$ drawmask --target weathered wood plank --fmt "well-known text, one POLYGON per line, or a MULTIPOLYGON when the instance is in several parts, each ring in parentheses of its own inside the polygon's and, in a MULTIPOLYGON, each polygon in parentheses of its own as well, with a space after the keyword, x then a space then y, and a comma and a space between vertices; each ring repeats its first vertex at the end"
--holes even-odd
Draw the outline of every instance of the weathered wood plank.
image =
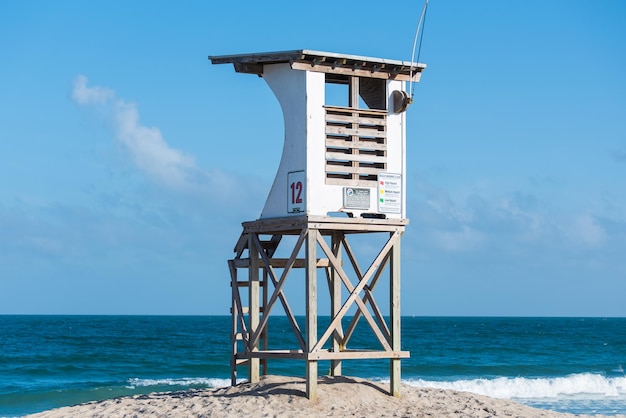
POLYGON ((334 113, 326 112, 326 124, 356 124, 373 127, 379 127, 383 130, 387 124, 386 120, 385 115, 379 116, 378 115, 374 116, 368 115, 366 114, 362 115, 359 113, 334 113))
POLYGON ((385 351, 351 350, 336 352, 325 350, 321 350, 308 354, 308 357, 316 360, 340 360, 363 359, 395 359, 410 358, 410 352, 406 351, 385 351))
POLYGON ((247 359, 251 358, 266 359, 307 359, 307 353, 301 350, 267 350, 262 352, 243 352, 237 353, 236 358, 243 358, 247 359))
POLYGON ((353 161, 357 162, 372 163, 386 163, 386 157, 384 156, 364 155, 356 154, 347 154, 332 152, 326 152, 326 160, 353 161))
MULTIPOLYGON (((354 218, 322 216, 314 215, 297 215, 288 217, 261 219, 254 221, 244 222, 243 225, 247 233, 295 235, 300 235, 303 229, 310 228, 314 228, 319 229, 322 234, 329 234, 335 230, 341 230, 346 232, 346 234, 356 233, 394 231, 399 230, 404 230, 409 221, 408 219, 388 218, 390 219, 354 217, 354 218)), ((352 182, 354 186, 359 185, 363 186, 369 182, 352 182)), ((375 181, 372 187, 376 187, 375 181)))
MULTIPOLYGON (((326 269, 328 275, 331 304, 330 308, 330 317, 333 318, 338 314, 341 307, 342 295, 342 284, 338 276, 335 267, 326 269)), ((337 231, 331 235, 331 249, 339 264, 343 265, 342 254, 342 243, 344 236, 341 232, 337 231)), ((339 324, 339 328, 334 331, 331 344, 333 352, 339 352, 344 348, 343 339, 343 333, 342 324, 339 324)), ((340 376, 342 373, 342 362, 337 359, 332 359, 330 369, 331 376, 340 376)))
POLYGON ((248 359, 252 358, 261 359, 301 359, 324 360, 339 360, 362 359, 395 359, 410 358, 410 352, 406 351, 359 350, 348 350, 337 352, 322 350, 311 353, 308 353, 296 350, 270 350, 262 352, 246 352, 237 353, 237 359, 248 359))
MULTIPOLYGON (((311 352, 317 343, 317 319, 318 315, 317 308, 317 271, 315 266, 317 243, 319 234, 317 230, 312 229, 308 231, 305 250, 306 258, 309 261, 305 276, 306 278, 306 305, 305 309, 306 319, 306 351, 311 352)), ((306 366, 306 392, 307 398, 313 401, 317 400, 318 395, 317 392, 318 367, 317 361, 311 359, 307 359, 306 366)))
POLYGON ((328 65, 312 65, 309 63, 294 62, 290 64, 292 69, 327 73, 342 74, 350 76, 357 76, 362 77, 384 79, 388 80, 391 79, 405 81, 411 81, 418 82, 422 76, 420 72, 415 73, 412 78, 408 75, 400 73, 374 72, 368 69, 332 67, 328 65))
MULTIPOLYGON (((398 236, 391 249, 390 266, 390 288, 389 292, 390 302, 390 321, 391 345, 393 350, 400 350, 401 344, 401 335, 400 284, 400 267, 401 263, 400 252, 401 234, 395 233, 391 236, 398 236)), ((401 377, 401 363, 397 358, 390 360, 390 392, 395 397, 400 397, 401 377)))
MULTIPOLYGON (((248 306, 249 310, 248 317, 248 326, 249 332, 253 334, 258 333, 259 329, 260 315, 260 305, 259 254, 254 244, 253 235, 249 233, 248 238, 248 250, 250 262, 250 268, 248 269, 249 287, 248 297, 249 301, 248 306)), ((260 365, 259 361, 255 359, 250 361, 249 370, 249 380, 252 384, 258 382, 260 378, 260 365)), ((251 351, 258 351, 259 347, 258 342, 253 342, 251 338, 248 349, 251 351)))
POLYGON ((357 113, 361 115, 367 115, 379 117, 383 117, 387 115, 387 111, 378 109, 370 109, 347 107, 343 106, 329 105, 323 105, 327 112, 339 113, 352 114, 357 113))
POLYGON ((367 232, 369 227, 376 228, 371 231, 396 231, 398 227, 403 227, 409 224, 409 219, 399 219, 393 218, 387 219, 365 218, 340 218, 328 216, 310 215, 297 215, 277 218, 259 219, 243 223, 244 230, 248 233, 271 234, 286 234, 285 230, 290 235, 300 235, 303 229, 312 228, 323 230, 328 229, 329 231, 342 229, 346 234, 363 232, 367 232))
MULTIPOLYGON (((275 268, 285 268, 288 262, 288 258, 270 258, 270 265, 275 268)), ((237 259, 233 260, 235 268, 248 268, 250 265, 250 260, 247 258, 237 259)), ((306 268, 306 260, 301 258, 295 260, 291 268, 306 268)), ((316 266, 320 268, 326 267, 330 264, 327 259, 317 259, 316 266)), ((259 267, 266 267, 265 260, 259 260, 259 267)), ((241 281, 237 284, 242 283, 242 286, 247 286, 247 281, 241 282, 241 281)), ((260 286, 263 286, 263 282, 261 282, 260 286)))
MULTIPOLYGON (((249 287, 250 284, 249 281, 244 281, 240 280, 236 282, 236 285, 239 287, 249 287)), ((236 267, 238 266, 236 265, 242 262, 238 260, 244 260, 248 261, 246 263, 248 267, 250 264, 250 260, 248 259, 239 259, 237 260, 231 260, 234 261, 235 268, 236 267)), ((265 286, 264 285, 264 282, 260 281, 258 285, 261 287, 265 286)))
POLYGON ((375 141, 359 140, 350 140, 330 138, 328 136, 326 139, 326 147, 338 147, 350 149, 380 150, 385 151, 387 150, 387 144, 383 142, 381 143, 375 141))
POLYGON ((387 138, 386 130, 380 130, 376 128, 364 127, 358 127, 356 128, 344 126, 330 125, 326 125, 326 134, 337 135, 346 135, 363 137, 378 138, 387 138))
POLYGON ((234 252, 235 252, 237 258, 241 256, 243 252, 247 247, 248 239, 246 234, 242 233, 239 238, 234 248, 234 252))
POLYGON ((231 356, 230 360, 231 366, 231 385, 235 385, 237 380, 237 366, 235 354, 238 350, 239 340, 236 335, 241 334, 241 341, 245 340, 244 335, 238 331, 240 325, 243 333, 245 329, 245 322, 241 313, 241 301, 238 286, 233 286, 233 282, 237 283, 237 270, 234 266, 233 260, 229 260, 228 265, 231 277, 231 296, 232 300, 231 305, 231 356))
POLYGON ((333 178, 326 178, 326 184, 346 186, 359 187, 377 187, 377 181, 375 180, 339 179, 333 178))
MULTIPOLYGON (((328 164, 326 166, 326 173, 334 173, 357 174, 368 174, 375 175, 379 173, 383 169, 375 168, 352 167, 350 166, 340 166, 328 164)), ((377 181, 371 180, 375 183, 377 181)))

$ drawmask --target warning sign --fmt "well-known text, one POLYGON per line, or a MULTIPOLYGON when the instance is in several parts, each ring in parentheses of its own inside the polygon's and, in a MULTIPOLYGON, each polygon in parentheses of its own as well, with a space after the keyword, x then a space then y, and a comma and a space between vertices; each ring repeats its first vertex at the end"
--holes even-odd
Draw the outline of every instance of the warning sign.
POLYGON ((400 214, 402 209, 402 178, 401 174, 380 172, 378 175, 378 212, 383 213, 389 213, 400 214))
POLYGON ((344 208, 349 209, 359 209, 368 210, 370 207, 370 189, 364 188, 344 187, 343 192, 343 204, 344 208))

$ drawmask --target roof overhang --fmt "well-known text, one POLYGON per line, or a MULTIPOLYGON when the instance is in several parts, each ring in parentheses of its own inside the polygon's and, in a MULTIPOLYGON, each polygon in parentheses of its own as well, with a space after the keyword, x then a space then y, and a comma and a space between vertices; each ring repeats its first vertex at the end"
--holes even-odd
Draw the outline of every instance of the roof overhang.
POLYGON ((420 63, 359 56, 307 50, 288 51, 217 56, 208 56, 213 64, 219 64, 232 63, 236 72, 263 75, 263 66, 281 63, 289 63, 292 69, 299 70, 356 76, 363 77, 390 79, 406 81, 419 81, 422 71, 426 68, 425 64, 420 63))

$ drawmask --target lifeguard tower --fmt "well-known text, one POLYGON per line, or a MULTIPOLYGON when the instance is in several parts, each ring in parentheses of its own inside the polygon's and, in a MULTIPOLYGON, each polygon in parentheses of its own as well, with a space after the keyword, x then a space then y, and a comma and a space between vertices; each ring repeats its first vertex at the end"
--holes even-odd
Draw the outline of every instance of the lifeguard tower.
POLYGON ((229 263, 232 290, 231 371, 232 385, 236 383, 238 367, 247 366, 249 382, 256 382, 267 370, 267 361, 273 359, 293 359, 306 361, 306 394, 309 399, 317 398, 318 361, 330 361, 330 375, 341 375, 342 360, 390 359, 390 393, 398 397, 400 386, 400 359, 409 357, 409 352, 401 350, 400 325, 400 239, 408 222, 406 215, 406 113, 410 100, 405 90, 405 82, 418 82, 425 65, 417 63, 306 50, 290 51, 208 57, 213 64, 232 63, 236 72, 258 75, 266 81, 278 100, 283 111, 285 136, 282 155, 276 176, 259 219, 243 223, 243 231, 234 248, 235 256, 229 263), (279 301, 294 333, 294 348, 271 348, 268 339, 269 319, 279 301), (285 283, 295 269, 304 269, 305 323, 302 330, 284 292, 285 283), (383 238, 368 267, 363 269, 348 239, 357 234, 375 234, 383 238), (319 328, 318 296, 325 286, 318 287, 318 271, 323 271, 328 285, 330 313, 329 325, 319 328), (351 338, 361 317, 371 329, 378 349, 351 347, 351 338), (384 272, 388 272, 389 311, 386 317, 374 296, 374 291, 384 272), (345 88, 345 103, 329 104, 331 86, 345 88), (283 242, 290 242, 286 258, 273 257, 283 242))

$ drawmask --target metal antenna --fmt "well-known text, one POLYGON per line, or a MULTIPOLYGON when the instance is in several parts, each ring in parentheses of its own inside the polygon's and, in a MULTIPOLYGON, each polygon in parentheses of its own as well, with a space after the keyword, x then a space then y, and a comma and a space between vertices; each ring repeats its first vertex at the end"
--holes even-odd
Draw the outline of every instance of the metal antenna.
MULTIPOLYGON (((425 17, 428 4, 428 0, 425 0, 425 2, 419 19, 417 28, 414 39, 413 44, 411 59, 411 64, 412 64, 414 60, 418 36, 420 40, 418 54, 418 62, 420 54, 423 35, 423 29, 425 21, 425 17), (421 30, 421 36, 420 33, 420 28, 421 30)), ((413 76, 413 69, 411 65, 410 77, 410 98, 412 102, 412 100, 414 93, 413 91, 414 83, 412 80, 413 76)))

